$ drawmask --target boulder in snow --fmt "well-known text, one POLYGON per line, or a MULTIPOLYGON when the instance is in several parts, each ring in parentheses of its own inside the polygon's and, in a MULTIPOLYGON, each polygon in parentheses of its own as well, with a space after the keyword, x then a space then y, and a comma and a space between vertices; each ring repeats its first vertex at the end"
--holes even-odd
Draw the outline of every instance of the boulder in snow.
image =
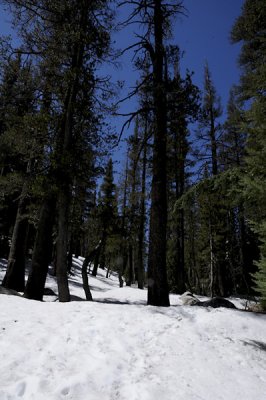
POLYGON ((196 305, 200 306, 205 307, 220 308, 218 307, 232 308, 236 309, 236 307, 233 303, 226 299, 221 297, 214 297, 209 300, 200 302, 197 304, 196 305))
POLYGON ((182 300, 183 305, 197 305, 200 301, 190 292, 188 291, 186 292, 180 296, 181 302, 182 300))

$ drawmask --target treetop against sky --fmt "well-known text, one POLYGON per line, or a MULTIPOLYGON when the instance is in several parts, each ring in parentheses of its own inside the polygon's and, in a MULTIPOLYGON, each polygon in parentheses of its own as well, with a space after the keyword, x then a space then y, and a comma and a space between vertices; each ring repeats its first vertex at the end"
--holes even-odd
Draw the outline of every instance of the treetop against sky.
MULTIPOLYGON (((241 8, 244 4, 244 0, 184 0, 184 5, 186 9, 185 15, 179 15, 174 22, 173 31, 171 42, 178 45, 184 54, 181 63, 181 72, 184 76, 186 69, 194 72, 193 82, 201 88, 203 88, 203 74, 205 62, 208 62, 217 93, 221 96, 223 108, 225 109, 231 86, 238 83, 240 72, 237 63, 240 47, 240 45, 232 45, 230 42, 230 32, 234 22, 241 12, 241 8)), ((124 97, 129 90, 134 86, 136 81, 139 77, 139 73, 133 65, 132 60, 133 53, 129 51, 122 56, 119 69, 108 65, 103 67, 103 72, 111 75, 113 81, 124 81, 124 87, 121 93, 121 97, 124 97)), ((115 47, 122 49, 127 47, 136 41, 134 36, 134 32, 139 32, 137 26, 131 26, 114 34, 115 47)), ((15 33, 11 27, 11 16, 0 2, 0 35, 10 35, 15 38, 15 33)), ((126 113, 132 111, 136 108, 136 99, 132 99, 121 105, 121 111, 126 113)), ((117 8, 117 14, 118 20, 123 20, 129 11, 127 5, 122 8, 117 8)), ((116 118, 114 124, 118 133, 124 121, 122 118, 116 118)), ((133 132, 132 124, 124 136, 133 132)), ((121 150, 120 155, 117 159, 121 159, 121 150)))

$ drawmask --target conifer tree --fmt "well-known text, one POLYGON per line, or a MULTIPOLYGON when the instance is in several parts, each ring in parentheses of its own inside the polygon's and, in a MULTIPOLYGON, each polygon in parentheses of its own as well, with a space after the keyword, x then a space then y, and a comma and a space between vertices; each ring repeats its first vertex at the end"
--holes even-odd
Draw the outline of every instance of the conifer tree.
MULTIPOLYGON (((99 254, 100 260, 99 260, 101 269, 107 267, 107 260, 108 262, 107 252, 108 244, 109 246, 113 235, 117 233, 118 229, 118 214, 117 197, 117 193, 116 186, 114 182, 113 169, 113 162, 111 158, 110 158, 107 164, 105 173, 102 184, 100 188, 100 196, 98 208, 101 229, 99 254)), ((97 272, 97 261, 94 266, 92 275, 96 276, 97 272)))
POLYGON ((184 193, 186 188, 189 145, 189 134, 188 123, 194 121, 197 117, 199 109, 199 92, 197 87, 193 85, 191 75, 187 72, 186 77, 182 80, 179 69, 179 62, 180 52, 178 48, 170 48, 171 53, 176 53, 172 61, 170 56, 168 62, 167 94, 168 102, 168 136, 167 141, 168 151, 168 200, 169 204, 168 233, 168 255, 167 253, 169 281, 171 291, 178 293, 182 293, 185 291, 187 282, 185 268, 185 251, 184 247, 185 239, 184 212, 182 208, 176 209, 173 211, 175 203, 179 200, 184 193), (174 63, 174 76, 170 77, 170 71, 171 63, 174 63))
POLYGON ((0 146, 2 166, 2 181, 4 196, 11 194, 6 192, 9 186, 8 182, 13 181, 11 187, 16 184, 16 194, 17 200, 14 200, 17 205, 17 210, 13 230, 10 251, 9 250, 7 270, 2 285, 8 288, 20 291, 24 291, 25 270, 27 238, 29 225, 28 221, 29 217, 30 189, 34 166, 38 158, 38 146, 36 143, 37 133, 34 129, 34 119, 36 114, 37 102, 35 96, 35 91, 33 74, 31 65, 26 62, 24 63, 19 55, 14 58, 10 57, 10 61, 3 65, 4 67, 0 92, 1 102, 1 129, 0 146))
POLYGON ((265 97, 266 83, 266 65, 265 61, 266 49, 265 41, 266 21, 266 3, 262 0, 246 0, 242 8, 242 13, 236 21, 231 32, 231 36, 234 43, 242 41, 242 49, 239 61, 242 71, 240 91, 240 95, 243 101, 246 101, 246 110, 244 116, 245 120, 243 126, 248 135, 247 144, 246 173, 243 179, 245 199, 249 217, 251 221, 253 230, 258 234, 260 243, 260 259, 258 263, 259 270, 256 276, 256 280, 257 286, 262 296, 262 306, 266 308, 266 199, 266 171, 265 167, 266 147, 265 125, 266 103, 265 97))
MULTIPOLYGON (((130 23, 135 19, 142 25, 144 34, 138 35, 139 41, 135 45, 143 55, 141 64, 143 65, 147 57, 151 60, 152 80, 152 108, 154 112, 153 151, 151 202, 149 237, 148 276, 148 304, 152 305, 169 306, 169 291, 167 279, 166 262, 166 237, 167 215, 167 190, 166 157, 167 123, 166 90, 164 71, 165 47, 165 43, 171 29, 170 19, 178 13, 182 12, 182 1, 175 1, 170 4, 163 0, 153 0, 149 2, 142 0, 133 2, 134 9, 127 21, 130 23)), ((121 4, 129 4, 129 1, 125 1, 121 4)))
MULTIPOLYGON (((50 141, 44 144, 50 147, 46 154, 46 174, 44 178, 43 207, 47 211, 40 214, 39 226, 38 246, 34 248, 34 257, 41 254, 41 248, 45 250, 47 241, 51 240, 51 227, 48 234, 44 236, 45 230, 40 227, 49 226, 47 219, 53 212, 57 203, 56 213, 57 229, 57 257, 56 268, 60 301, 66 301, 70 299, 67 280, 67 253, 71 230, 69 218, 73 192, 74 175, 80 160, 87 151, 92 152, 100 143, 99 136, 95 128, 99 123, 102 112, 96 119, 93 113, 92 99, 95 94, 96 86, 95 70, 97 65, 109 49, 110 37, 106 27, 109 23, 111 16, 107 1, 96 0, 91 2, 71 0, 50 2, 45 0, 34 4, 30 1, 9 0, 17 19, 23 46, 19 51, 30 55, 38 66, 44 82, 41 97, 44 101, 47 94, 52 100, 53 120, 48 129, 50 141), (78 158, 77 151, 81 151, 82 156, 78 158), (82 147, 77 147, 82 143, 87 143, 82 147), (31 24, 26 24, 29 19, 31 24)), ((36 268, 36 279, 29 279, 28 295, 34 291, 30 282, 37 282, 40 269, 36 268)), ((46 276, 47 264, 42 262, 42 257, 38 257, 38 262, 31 265, 41 265, 44 271, 43 276, 46 276)), ((43 279, 39 289, 39 296, 43 296, 40 291, 44 283, 43 279)))

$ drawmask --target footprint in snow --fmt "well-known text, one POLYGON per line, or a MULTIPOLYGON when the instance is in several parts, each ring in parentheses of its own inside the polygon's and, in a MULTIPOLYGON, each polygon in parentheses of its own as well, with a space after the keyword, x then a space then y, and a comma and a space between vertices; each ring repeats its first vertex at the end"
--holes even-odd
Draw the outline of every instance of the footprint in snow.
POLYGON ((21 382, 17 385, 16 390, 18 398, 19 397, 23 397, 26 390, 26 384, 25 382, 21 382))

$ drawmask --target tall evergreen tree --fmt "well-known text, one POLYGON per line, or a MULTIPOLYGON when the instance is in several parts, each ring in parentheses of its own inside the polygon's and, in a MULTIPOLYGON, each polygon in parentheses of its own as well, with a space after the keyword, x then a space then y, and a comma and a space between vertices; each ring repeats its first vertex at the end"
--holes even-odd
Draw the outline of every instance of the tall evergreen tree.
MULTIPOLYGON (((21 52, 30 54, 42 75, 43 81, 41 97, 44 102, 46 97, 51 97, 52 122, 48 127, 50 141, 45 143, 46 149, 45 170, 49 172, 44 176, 43 206, 48 212, 42 213, 39 222, 40 226, 48 226, 47 218, 52 214, 57 202, 56 212, 57 216, 57 257, 56 268, 60 301, 68 301, 70 297, 67 282, 67 256, 69 237, 71 231, 69 217, 73 194, 74 175, 80 164, 80 160, 87 151, 91 154, 99 144, 99 132, 96 133, 102 112, 97 119, 93 112, 95 105, 92 99, 95 94, 97 80, 95 71, 101 61, 108 51, 110 42, 109 27, 109 22, 112 15, 108 6, 109 1, 97 0, 91 2, 71 0, 50 2, 45 0, 34 4, 30 1, 9 0, 8 2, 12 7, 18 24, 22 42, 21 52), (81 143, 87 143, 82 147, 78 147, 81 143), (26 24, 29 19, 32 24, 26 24)), ((38 265, 45 271, 42 275, 46 276, 47 264, 38 257, 38 261, 32 264, 33 268, 30 275, 35 274, 37 279, 30 279, 27 289, 28 297, 34 292, 33 287, 30 283, 38 281, 39 269, 33 266, 38 265)), ((44 236, 45 230, 38 229, 39 234, 38 247, 34 247, 33 260, 37 254, 41 254, 40 248, 46 248, 46 242, 51 240, 51 232, 44 236)), ((38 289, 43 289, 44 280, 38 289)))
MULTIPOLYGON (((17 211, 13 229, 11 244, 8 259, 7 271, 2 283, 3 286, 20 291, 24 290, 27 237, 29 225, 28 221, 29 213, 28 208, 30 201, 30 188, 34 167, 38 158, 38 145, 36 145, 37 133, 34 129, 34 121, 37 107, 35 93, 33 71, 30 63, 23 62, 21 56, 17 56, 4 65, 4 69, 0 91, 1 103, 1 125, 0 146, 2 166, 2 184, 6 183, 4 190, 8 188, 8 182, 13 180, 13 186, 16 182, 17 211)), ((10 196, 10 192, 3 195, 10 196)))
MULTIPOLYGON (((116 186, 114 182, 113 169, 113 162, 111 158, 110 158, 107 164, 105 174, 103 180, 100 190, 100 195, 98 209, 99 207, 99 215, 101 228, 100 245, 99 251, 100 257, 100 267, 104 269, 107 265, 107 251, 108 239, 109 243, 113 235, 117 232, 118 228, 118 218, 117 195, 116 186)), ((94 263, 93 275, 97 275, 97 262, 94 263)))
POLYGON ((167 254, 170 289, 177 293, 182 293, 185 291, 187 282, 185 270, 184 248, 185 238, 184 213, 183 208, 174 210, 175 204, 185 192, 188 171, 187 170, 188 165, 189 139, 189 134, 188 123, 196 120, 199 109, 199 92, 196 86, 193 85, 191 75, 187 72, 186 77, 182 80, 179 69, 179 64, 180 50, 171 48, 171 51, 177 53, 173 60, 174 68, 174 76, 170 77, 170 61, 168 60, 167 96, 168 100, 168 137, 167 142, 168 164, 167 168, 168 172, 168 206, 169 210, 168 227, 168 254, 167 254))
MULTIPOLYGON (((166 235, 167 217, 166 152, 167 130, 167 119, 166 92, 164 71, 165 49, 165 39, 169 36, 170 28, 170 19, 182 10, 182 1, 174 1, 172 5, 163 0, 153 0, 149 2, 143 0, 139 0, 133 3, 134 9, 128 20, 130 23, 137 15, 137 20, 143 26, 144 34, 138 35, 139 41, 136 45, 144 51, 144 60, 147 59, 147 53, 152 65, 152 107, 154 111, 153 157, 150 222, 149 235, 148 280, 148 304, 152 305, 169 306, 169 291, 167 279, 166 264, 166 235)), ((124 4, 131 3, 126 1, 124 4)))
POLYGON ((243 126, 248 135, 247 146, 246 169, 246 173, 243 180, 246 204, 248 211, 248 215, 251 221, 253 230, 259 235, 260 245, 260 260, 258 263, 259 270, 256 276, 256 282, 259 290, 262 296, 262 305, 266 309, 266 171, 265 167, 266 147, 265 125, 266 103, 265 97, 266 83, 266 65, 265 61, 266 51, 266 3, 262 0, 246 0, 242 8, 241 16, 236 20, 231 33, 233 43, 242 42, 242 49, 239 61, 242 71, 240 93, 242 100, 246 102, 246 110, 244 116, 245 120, 243 126))

